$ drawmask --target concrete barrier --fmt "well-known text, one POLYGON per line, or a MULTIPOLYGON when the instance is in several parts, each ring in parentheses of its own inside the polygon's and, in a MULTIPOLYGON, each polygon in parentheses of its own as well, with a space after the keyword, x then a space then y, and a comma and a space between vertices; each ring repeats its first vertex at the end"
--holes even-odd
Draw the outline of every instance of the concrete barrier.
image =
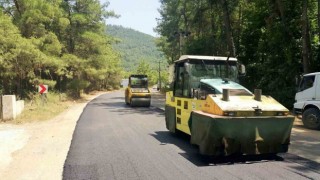
POLYGON ((24 101, 22 100, 16 101, 16 96, 14 95, 6 95, 2 96, 2 119, 5 120, 10 120, 14 119, 20 114, 21 114, 24 108, 24 101))
POLYGON ((16 102, 16 108, 17 106, 16 111, 16 116, 20 115, 24 109, 24 100, 19 100, 17 101, 16 102))
POLYGON ((0 120, 2 120, 2 113, 3 115, 2 110, 2 94, 0 97, 0 120))

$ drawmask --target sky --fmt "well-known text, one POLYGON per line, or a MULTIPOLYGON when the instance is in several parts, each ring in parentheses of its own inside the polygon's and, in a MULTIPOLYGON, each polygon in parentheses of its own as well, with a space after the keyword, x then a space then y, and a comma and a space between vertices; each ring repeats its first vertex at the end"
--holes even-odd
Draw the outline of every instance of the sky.
MULTIPOLYGON (((155 37, 158 36, 153 30, 157 24, 156 18, 160 18, 160 13, 159 15, 158 9, 160 8, 160 4, 159 0, 108 0, 110 3, 107 10, 114 10, 116 14, 121 15, 121 17, 117 19, 115 18, 110 18, 106 20, 106 24, 120 25, 129 28, 151 35, 155 37)), ((99 0, 103 3, 107 0, 99 0)))

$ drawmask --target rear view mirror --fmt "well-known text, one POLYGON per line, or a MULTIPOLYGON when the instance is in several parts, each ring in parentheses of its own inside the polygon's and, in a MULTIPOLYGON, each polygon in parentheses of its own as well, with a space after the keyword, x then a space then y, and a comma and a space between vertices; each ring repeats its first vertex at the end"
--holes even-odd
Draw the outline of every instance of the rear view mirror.
POLYGON ((200 89, 191 88, 190 92, 190 94, 191 92, 190 97, 195 99, 199 99, 199 93, 200 89))
POLYGON ((171 83, 169 83, 165 85, 165 92, 173 91, 173 82, 171 83))
POLYGON ((191 65, 187 62, 185 62, 184 65, 185 70, 188 70, 190 66, 191 65))
POLYGON ((246 70, 245 65, 241 64, 240 64, 239 69, 239 75, 244 76, 246 74, 246 70))

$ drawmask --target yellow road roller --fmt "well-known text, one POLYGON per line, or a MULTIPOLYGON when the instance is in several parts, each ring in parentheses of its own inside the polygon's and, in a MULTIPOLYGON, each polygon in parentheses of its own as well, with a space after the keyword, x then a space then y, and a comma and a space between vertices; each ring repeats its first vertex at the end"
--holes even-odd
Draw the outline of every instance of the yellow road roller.
POLYGON ((126 104, 131 106, 132 107, 149 107, 151 103, 151 93, 148 87, 148 79, 147 75, 140 75, 136 74, 134 75, 130 75, 129 80, 128 86, 125 91, 125 100, 126 104))
POLYGON ((200 154, 216 156, 227 156, 235 154, 249 155, 262 154, 273 154, 287 152, 290 142, 290 138, 294 117, 289 115, 289 110, 282 105, 270 96, 262 95, 261 89, 254 90, 253 93, 238 83, 238 75, 245 75, 245 67, 238 63, 237 59, 231 57, 205 56, 183 55, 179 60, 175 61, 173 65, 171 90, 166 93, 165 119, 167 129, 172 132, 181 131, 191 136, 191 143, 199 146, 200 154))

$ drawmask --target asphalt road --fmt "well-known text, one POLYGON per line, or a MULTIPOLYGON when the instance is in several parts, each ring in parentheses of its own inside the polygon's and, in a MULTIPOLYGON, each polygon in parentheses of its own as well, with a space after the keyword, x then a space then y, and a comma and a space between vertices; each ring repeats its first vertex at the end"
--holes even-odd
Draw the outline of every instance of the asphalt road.
POLYGON ((320 164, 289 153, 276 156, 242 156, 223 158, 217 158, 202 156, 198 153, 198 148, 190 144, 188 136, 181 134, 176 135, 169 133, 165 127, 164 112, 154 107, 146 108, 131 108, 125 105, 123 91, 119 92, 104 94, 91 101, 84 110, 77 123, 70 149, 64 165, 63 179, 144 179, 148 180, 155 179, 242 179, 320 179, 320 164))

